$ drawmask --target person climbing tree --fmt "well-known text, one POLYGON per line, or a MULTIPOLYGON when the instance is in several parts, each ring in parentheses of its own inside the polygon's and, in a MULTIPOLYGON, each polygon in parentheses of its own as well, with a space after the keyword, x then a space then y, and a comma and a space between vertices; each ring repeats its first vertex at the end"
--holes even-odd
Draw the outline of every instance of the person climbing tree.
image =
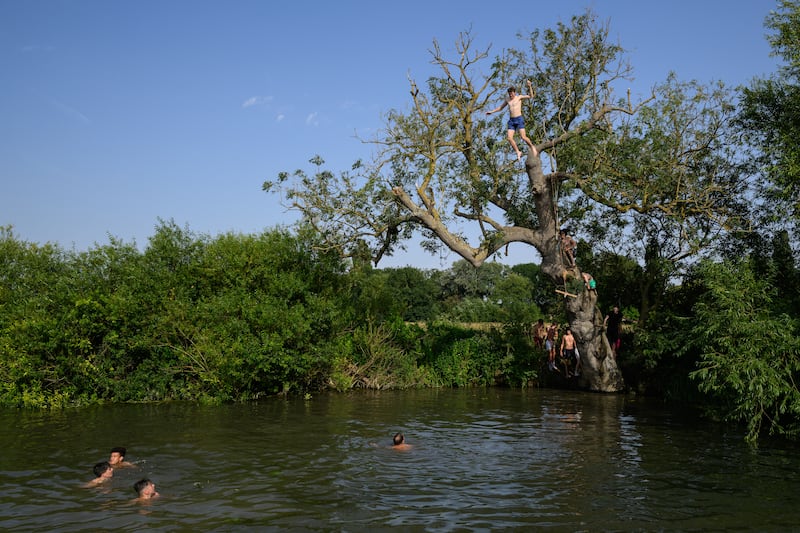
POLYGON ((574 252, 577 245, 576 241, 568 234, 566 230, 562 229, 559 233, 560 242, 562 255, 566 265, 570 267, 575 266, 574 252))
POLYGON ((585 289, 588 291, 596 291, 596 281, 590 273, 584 272, 583 271, 582 275, 584 282, 585 289))
POLYGON ((521 160, 522 153, 519 149, 514 139, 515 131, 519 131, 521 137, 529 147, 534 156, 538 156, 538 152, 532 142, 527 136, 524 124, 524 119, 522 115, 522 101, 525 99, 530 99, 533 95, 532 85, 530 80, 527 81, 529 94, 525 95, 516 95, 516 87, 508 87, 508 96, 500 106, 492 110, 486 112, 487 116, 499 111, 507 106, 509 107, 510 117, 507 127, 507 138, 514 150, 517 156, 517 160, 521 160))

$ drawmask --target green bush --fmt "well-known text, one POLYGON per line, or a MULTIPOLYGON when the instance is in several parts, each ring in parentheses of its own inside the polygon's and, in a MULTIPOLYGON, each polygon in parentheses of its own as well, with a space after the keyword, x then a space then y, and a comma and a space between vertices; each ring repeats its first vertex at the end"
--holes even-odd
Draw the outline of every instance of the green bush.
POLYGON ((332 349, 347 326, 342 290, 342 265, 338 258, 316 252, 312 243, 280 230, 253 236, 223 235, 215 239, 197 236, 170 223, 161 223, 144 252, 116 241, 79 254, 17 241, 7 228, 0 233, 0 357, 0 401, 7 405, 45 406, 106 401, 147 401, 171 399, 235 400, 325 386, 333 359, 332 349))
POLYGON ((696 350, 700 355, 699 367, 690 376, 699 382, 699 387, 716 400, 718 409, 726 420, 746 423, 748 430, 747 439, 754 443, 762 431, 796 437, 800 432, 800 392, 797 385, 800 377, 800 345, 798 319, 772 312, 773 287, 755 272, 749 260, 737 263, 703 264, 702 273, 707 290, 695 306, 696 321, 689 337, 694 340, 688 349, 696 350))

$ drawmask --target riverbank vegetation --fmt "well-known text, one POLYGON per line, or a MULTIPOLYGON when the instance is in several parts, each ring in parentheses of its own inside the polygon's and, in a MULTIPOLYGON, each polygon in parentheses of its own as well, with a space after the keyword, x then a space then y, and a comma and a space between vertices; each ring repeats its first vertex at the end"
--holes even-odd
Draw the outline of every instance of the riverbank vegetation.
POLYGON ((531 300, 531 281, 496 264, 479 272, 459 267, 431 274, 413 268, 374 270, 367 267, 346 269, 337 256, 316 253, 313 240, 278 229, 258 235, 199 236, 170 222, 161 223, 143 252, 130 244, 113 241, 85 252, 68 252, 55 246, 20 242, 7 227, 0 234, 0 310, 0 347, 3 359, 0 398, 5 405, 41 407, 109 401, 154 401, 172 399, 218 401, 250 399, 268 395, 335 389, 490 385, 500 380, 521 386, 535 375, 526 336, 505 334, 522 330, 538 314, 531 300), (494 321, 502 326, 483 331, 457 325, 462 321, 494 321), (523 286, 524 293, 508 294, 510 284, 523 286))
MULTIPOLYGON (((215 402, 245 400, 279 394, 311 394, 324 389, 497 386, 573 386, 545 368, 545 353, 532 343, 531 327, 538 318, 563 323, 563 299, 532 263, 510 267, 488 262, 476 270, 462 261, 441 272, 413 268, 373 269, 318 252, 312 235, 277 229, 258 235, 199 236, 170 222, 161 222, 144 250, 115 240, 82 253, 18 240, 9 227, 0 232, 0 401, 6 406, 42 408, 105 402, 184 400, 215 402)), ((642 268, 626 258, 593 253, 581 242, 579 259, 594 269, 602 309, 618 304, 628 319, 618 360, 631 390, 677 402, 689 402, 749 424, 753 436, 764 430, 795 436, 800 418, 796 382, 800 363, 799 322, 795 311, 800 305, 800 273, 793 259, 785 231, 756 249, 722 262, 701 262, 678 283, 666 283, 648 297, 658 302, 643 321, 640 313, 642 268)))
MULTIPOLYGON (((370 261, 395 251, 417 230, 443 241, 423 243, 432 250, 455 237, 438 225, 443 207, 423 188, 426 210, 416 210, 399 184, 388 187, 379 171, 359 189, 354 176, 325 171, 321 157, 312 158, 315 173, 298 172, 286 195, 306 210, 304 220, 293 229, 277 228, 255 235, 198 235, 169 221, 160 221, 145 247, 115 239, 82 252, 19 240, 11 227, 0 228, 0 404, 39 408, 106 402, 185 400, 213 402, 247 400, 277 394, 309 394, 326 389, 491 386, 576 386, 546 369, 543 353, 532 343, 531 326, 538 319, 591 327, 615 304, 627 319, 617 363, 628 390, 700 406, 711 416, 746 425, 751 441, 765 432, 795 438, 800 434, 800 393, 797 386, 800 357, 800 273, 797 266, 799 96, 798 1, 783 0, 768 20, 774 51, 786 60, 786 70, 737 91, 669 80, 638 111, 637 121, 588 122, 574 132, 537 131, 545 151, 562 142, 559 201, 534 211, 525 198, 540 198, 542 188, 507 190, 509 180, 481 181, 484 165, 500 157, 497 146, 487 142, 484 164, 473 157, 478 144, 455 142, 476 172, 468 181, 448 172, 466 218, 486 222, 482 209, 492 203, 506 207, 508 225, 483 224, 487 246, 496 255, 508 243, 528 242, 546 250, 547 261, 508 267, 492 261, 458 261, 446 270, 378 269, 370 261), (533 229, 544 220, 553 235, 562 220, 579 239, 576 265, 598 282, 589 311, 554 290, 581 294, 583 282, 564 278, 557 247, 533 229), (381 228, 370 242, 346 238, 334 224, 350 227, 335 208, 355 201, 369 228, 381 228), (698 129, 688 138, 670 129, 682 120, 698 129), (641 205, 619 207, 618 198, 642 199, 641 205), (466 327, 468 323, 497 324, 492 327, 466 327)), ((586 14, 543 38, 608 35, 586 14)), ((449 114, 460 100, 433 80, 430 89, 449 114)), ((552 186, 536 163, 528 169, 531 183, 552 186)), ((602 336, 593 336, 593 358, 604 354, 602 336)), ((264 185, 267 190, 292 182, 288 174, 264 185)), ((520 69, 529 64, 514 52, 507 58, 520 69)), ((400 155, 393 168, 409 184, 400 155)), ((404 116, 392 115, 398 128, 406 124, 404 116)), ((615 58, 621 49, 611 44, 606 51, 615 58)), ((546 88, 550 78, 534 78, 546 88)))

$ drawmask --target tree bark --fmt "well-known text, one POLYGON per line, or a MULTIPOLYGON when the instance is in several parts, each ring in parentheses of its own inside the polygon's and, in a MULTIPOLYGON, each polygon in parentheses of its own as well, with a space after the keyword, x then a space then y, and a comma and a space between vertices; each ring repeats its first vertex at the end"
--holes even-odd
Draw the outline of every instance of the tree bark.
POLYGON ((581 360, 582 371, 578 379, 579 385, 593 391, 606 392, 618 392, 623 390, 625 385, 603 327, 603 315, 596 303, 597 295, 595 291, 584 290, 575 298, 567 297, 566 305, 569 323, 577 344, 581 360))

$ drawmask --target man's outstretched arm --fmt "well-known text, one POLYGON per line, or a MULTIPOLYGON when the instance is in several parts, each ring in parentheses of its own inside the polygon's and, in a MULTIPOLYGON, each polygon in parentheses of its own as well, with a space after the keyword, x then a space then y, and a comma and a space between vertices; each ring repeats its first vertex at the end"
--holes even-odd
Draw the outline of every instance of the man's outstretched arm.
POLYGON ((500 111, 508 105, 508 101, 504 101, 500 106, 492 110, 486 112, 487 115, 490 115, 496 112, 500 111))

